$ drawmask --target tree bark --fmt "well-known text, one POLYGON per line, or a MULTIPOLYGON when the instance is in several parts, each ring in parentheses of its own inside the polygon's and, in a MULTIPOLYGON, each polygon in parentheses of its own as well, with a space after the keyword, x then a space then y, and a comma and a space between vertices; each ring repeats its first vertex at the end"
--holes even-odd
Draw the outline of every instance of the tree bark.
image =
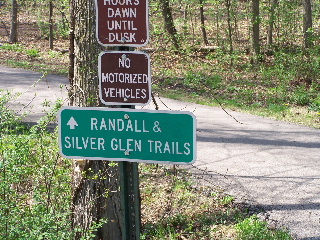
POLYGON ((53 47, 53 42, 54 38, 53 33, 53 3, 51 0, 49 3, 49 46, 52 51, 53 47))
POLYGON ((273 30, 275 18, 275 10, 278 4, 278 0, 271 0, 270 13, 269 23, 268 26, 267 43, 268 45, 272 45, 273 43, 273 30))
MULTIPOLYGON (((75 59, 74 52, 75 38, 74 34, 75 24, 75 16, 74 5, 73 0, 71 0, 70 3, 69 9, 70 17, 70 23, 69 44, 69 68, 68 77, 70 86, 73 87, 74 71, 74 57, 75 59)), ((70 99, 72 100, 73 98, 73 91, 70 91, 69 94, 70 99)), ((71 102, 70 104, 72 105, 73 103, 71 102)))
POLYGON ((310 31, 312 28, 312 7, 311 0, 303 0, 304 14, 303 23, 304 41, 304 47, 307 48, 311 47, 313 45, 312 38, 312 31, 310 31))
POLYGON ((94 231, 95 237, 96 240, 122 240, 121 217, 120 218, 121 206, 119 188, 119 172, 117 167, 111 167, 107 161, 101 161, 95 160, 93 161, 87 161, 84 167, 82 176, 78 176, 75 180, 73 199, 73 208, 72 225, 73 229, 80 228, 82 231, 76 233, 75 239, 78 240, 85 236, 88 236, 88 231, 93 225, 93 223, 98 223, 106 219, 106 223, 94 231))
POLYGON ((228 31, 229 45, 229 49, 231 55, 233 52, 233 46, 232 33, 231 16, 231 0, 226 0, 227 15, 228 31))
POLYGON ((74 24, 73 35, 71 40, 73 40, 73 70, 72 89, 71 105, 76 106, 97 106, 100 104, 98 94, 98 87, 99 83, 97 74, 98 68, 98 56, 101 50, 100 46, 96 40, 95 29, 95 16, 94 1, 90 0, 73 0, 71 1, 74 17, 72 15, 71 24, 74 24))
POLYGON ((256 56, 260 54, 260 22, 259 15, 260 13, 259 8, 259 0, 252 0, 252 45, 253 55, 256 59, 256 56))
POLYGON ((204 2, 203 0, 199 0, 200 7, 199 8, 200 12, 201 28, 202 33, 203 37, 203 40, 205 45, 209 45, 209 44, 206 31, 205 26, 204 8, 204 2))
MULTIPOLYGON (((108 161, 80 161, 84 164, 82 173, 75 172, 72 201, 73 205, 71 222, 73 229, 82 229, 76 235, 74 239, 78 240, 87 235, 89 230, 93 225, 106 219, 108 221, 100 227, 94 232, 96 237, 92 239, 107 240, 117 240, 122 239, 120 195, 119 188, 119 175, 118 166, 111 166, 108 161)), ((70 39, 71 43, 69 79, 71 85, 69 94, 70 100, 70 105, 83 107, 88 106, 100 106, 98 94, 98 58, 101 48, 97 41, 95 33, 96 29, 95 6, 93 0, 71 0, 71 30, 70 39)))
POLYGON ((9 38, 9 42, 12 43, 17 43, 18 41, 18 6, 19 8, 17 0, 12 0, 12 12, 11 29, 9 38))
POLYGON ((174 23, 170 6, 169 1, 170 0, 160 0, 161 7, 162 13, 164 19, 164 23, 165 29, 168 33, 170 37, 172 43, 176 50, 177 48, 177 51, 180 47, 179 42, 177 38, 177 31, 175 27, 174 23))

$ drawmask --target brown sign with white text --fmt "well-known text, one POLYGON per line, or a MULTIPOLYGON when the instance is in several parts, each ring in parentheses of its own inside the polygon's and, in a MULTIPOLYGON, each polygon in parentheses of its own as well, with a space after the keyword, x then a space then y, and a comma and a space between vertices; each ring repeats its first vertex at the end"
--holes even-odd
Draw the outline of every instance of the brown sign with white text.
POLYGON ((96 33, 99 43, 104 46, 126 46, 139 47, 144 46, 147 44, 149 36, 148 15, 148 0, 96 0, 96 12, 97 28, 96 33))
POLYGON ((106 105, 145 105, 149 103, 151 98, 151 85, 150 62, 149 56, 145 53, 134 51, 113 51, 109 52, 104 52, 99 55, 99 80, 100 84, 99 93, 101 102, 106 105))

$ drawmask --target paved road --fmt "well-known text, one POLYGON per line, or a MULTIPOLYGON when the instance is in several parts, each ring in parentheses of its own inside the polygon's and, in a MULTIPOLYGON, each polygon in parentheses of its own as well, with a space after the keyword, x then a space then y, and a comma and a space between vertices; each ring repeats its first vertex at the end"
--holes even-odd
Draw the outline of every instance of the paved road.
MULTIPOLYGON (((161 98, 158 102, 161 109, 193 111, 197 118, 198 157, 194 166, 199 169, 195 172, 216 185, 222 187, 228 193, 240 199, 262 208, 266 211, 263 216, 275 225, 288 227, 292 233, 299 239, 308 240, 320 239, 320 130, 298 125, 231 111, 229 112, 238 122, 228 115, 220 108, 210 107, 161 98)), ((53 100, 57 97, 66 96, 65 88, 59 89, 61 84, 67 84, 66 78, 53 76, 47 76, 46 81, 41 81, 21 96, 20 102, 24 103, 28 102, 37 94, 33 102, 35 105, 28 121, 35 121, 41 114, 42 108, 37 105, 46 99, 53 100)), ((38 80, 41 75, 30 71, 13 69, 0 66, 0 88, 24 92, 33 82, 38 80)), ((145 108, 155 108, 152 104, 145 108)))
POLYGON ((160 103, 162 109, 169 107, 173 110, 183 109, 189 111, 193 111, 197 118, 198 157, 194 166, 198 168, 197 173, 211 184, 221 187, 228 193, 267 211, 263 216, 274 226, 280 227, 285 226, 299 239, 309 240, 320 239, 320 129, 315 129, 295 124, 288 123, 231 111, 229 112, 237 121, 225 113, 222 109, 164 99, 165 105, 160 103))
POLYGON ((67 94, 68 78, 54 75, 50 75, 44 76, 42 74, 31 71, 19 69, 5 67, 0 65, 0 89, 8 90, 14 93, 21 93, 21 96, 16 99, 17 100, 11 103, 10 107, 16 111, 20 113, 31 113, 25 119, 25 121, 33 123, 38 121, 40 117, 44 115, 44 111, 48 111, 51 107, 44 107, 43 103, 47 102, 51 102, 51 106, 59 98, 61 99, 66 98, 67 94))

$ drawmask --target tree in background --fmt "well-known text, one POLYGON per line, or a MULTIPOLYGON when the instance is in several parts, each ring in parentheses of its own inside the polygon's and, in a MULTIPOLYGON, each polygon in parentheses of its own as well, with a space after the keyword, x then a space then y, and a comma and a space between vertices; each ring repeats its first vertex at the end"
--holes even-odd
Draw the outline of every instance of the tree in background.
POLYGON ((259 6, 260 8, 259 0, 252 0, 252 47, 254 58, 258 55, 260 54, 260 13, 259 6))
POLYGON ((19 6, 17 0, 12 0, 12 6, 11 23, 11 29, 9 38, 9 42, 12 43, 17 43, 18 41, 18 10, 19 6))
POLYGON ((162 13, 162 17, 163 15, 165 29, 169 35, 171 41, 175 49, 180 49, 180 45, 177 36, 177 31, 175 27, 172 15, 172 12, 170 7, 169 0, 160 0, 160 2, 162 13))
POLYGON ((278 4, 278 0, 270 0, 270 15, 268 25, 267 42, 268 45, 272 45, 273 43, 273 33, 275 18, 275 10, 278 4))
POLYGON ((233 47, 232 34, 231 17, 231 0, 226 0, 225 3, 225 4, 227 11, 227 15, 228 31, 229 47, 230 54, 234 53, 233 52, 233 47))
POLYGON ((313 45, 312 36, 313 35, 312 30, 312 7, 311 0, 303 0, 304 15, 303 20, 303 24, 304 42, 304 47, 307 48, 311 47, 313 45))
POLYGON ((54 27, 53 24, 53 1, 51 0, 49 2, 49 46, 52 51, 53 47, 53 43, 54 39, 53 28, 54 27))
POLYGON ((205 45, 209 45, 209 42, 207 36, 205 25, 204 8, 204 0, 199 0, 199 2, 200 8, 199 6, 200 13, 201 29, 203 37, 203 40, 205 45))

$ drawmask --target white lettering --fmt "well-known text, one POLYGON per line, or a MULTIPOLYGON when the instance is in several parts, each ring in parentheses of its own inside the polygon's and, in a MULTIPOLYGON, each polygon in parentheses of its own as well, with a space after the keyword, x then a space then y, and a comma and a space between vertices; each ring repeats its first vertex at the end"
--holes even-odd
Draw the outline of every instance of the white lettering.
POLYGON ((95 130, 98 130, 97 126, 98 120, 95 118, 91 118, 91 130, 94 130, 95 127, 95 130))
POLYGON ((113 138, 111 141, 111 149, 115 151, 116 150, 118 150, 117 141, 117 139, 113 138))
POLYGON ((135 34, 137 33, 130 33, 126 32, 122 33, 122 32, 120 33, 109 33, 108 37, 109 41, 110 42, 114 42, 121 43, 121 44, 125 42, 128 43, 135 43, 136 41, 135 34))
POLYGON ((126 131, 130 131, 129 130, 132 132, 135 130, 133 130, 132 121, 130 120, 127 121, 127 126, 126 131))
POLYGON ((137 16, 137 8, 116 8, 114 11, 114 8, 108 8, 107 13, 108 18, 112 18, 116 17, 123 18, 136 18, 137 16))
POLYGON ((68 137, 68 136, 64 138, 65 142, 64 147, 70 149, 70 148, 75 149, 79 149, 79 150, 83 149, 100 150, 105 150, 105 139, 103 138, 82 137, 68 137))
MULTIPOLYGON (((102 73, 101 76, 102 82, 115 83, 132 83, 137 84, 135 83, 143 84, 147 84, 148 82, 148 76, 147 74, 143 74, 125 73, 102 73)), ((119 67, 131 68, 131 63, 127 62, 123 62, 123 64, 122 66, 122 62, 119 61, 119 67)))
MULTIPOLYGON (((146 133, 150 132, 147 127, 146 121, 144 120, 134 120, 134 121, 130 119, 127 120, 119 119, 91 118, 91 130, 96 131, 116 131, 120 132, 124 131, 129 132, 142 132, 146 133)), ((67 140, 68 145, 71 145, 69 136, 67 140)))
POLYGON ((137 151, 141 152, 142 150, 142 140, 129 139, 125 139, 127 140, 113 138, 111 141, 111 149, 115 151, 137 151))
POLYGON ((190 147, 190 143, 185 143, 184 146, 185 150, 184 153, 185 155, 189 155, 191 152, 190 147))
POLYGON ((86 149, 87 149, 89 138, 83 139, 85 138, 82 138, 82 142, 85 150, 86 149))
POLYGON ((171 151, 170 146, 168 142, 166 142, 164 148, 163 153, 169 152, 167 153, 171 154, 171 151))
POLYGON ((119 67, 126 68, 130 68, 131 66, 131 60, 128 58, 124 58, 126 59, 119 58, 119 67))
POLYGON ((95 149, 93 150, 97 149, 95 145, 96 145, 96 138, 92 138, 91 137, 90 142, 91 149, 95 149))
POLYGON ((155 153, 159 153, 157 152, 162 153, 161 149, 162 145, 163 144, 159 141, 155 141, 155 153))
POLYGON ((115 123, 115 119, 109 119, 109 130, 111 130, 115 131, 116 127, 114 126, 116 126, 115 123))
POLYGON ((133 89, 125 88, 127 89, 115 88, 103 88, 105 98, 118 98, 137 99, 146 99, 147 97, 147 89, 133 89))
POLYGON ((184 144, 177 142, 167 142, 169 141, 164 142, 158 141, 148 140, 149 145, 149 149, 150 153, 162 154, 166 154, 185 155, 189 155, 191 154, 191 150, 190 148, 191 144, 189 143, 184 143, 184 144), (181 150, 183 145, 184 150, 182 153, 180 150, 180 148, 181 150))
POLYGON ((104 0, 104 5, 111 5, 115 6, 116 5, 122 5, 120 6, 127 5, 139 5, 139 0, 134 0, 134 2, 131 1, 133 0, 104 0))
POLYGON ((106 125, 104 118, 103 117, 100 125, 100 129, 101 131, 104 127, 104 130, 107 130, 106 125))
POLYGON ((119 131, 123 131, 124 129, 124 121, 121 119, 117 119, 118 132, 119 131))
POLYGON ((71 146, 70 140, 70 137, 66 136, 65 138, 65 142, 68 143, 64 145, 66 149, 67 147, 68 149, 71 148, 72 144, 71 146))

